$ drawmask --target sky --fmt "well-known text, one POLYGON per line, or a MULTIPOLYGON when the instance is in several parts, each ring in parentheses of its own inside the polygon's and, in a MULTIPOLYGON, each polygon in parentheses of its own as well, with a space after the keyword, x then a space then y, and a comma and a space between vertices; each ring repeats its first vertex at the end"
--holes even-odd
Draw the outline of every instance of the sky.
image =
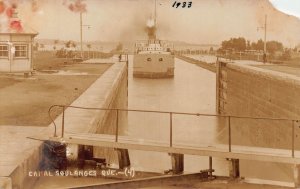
MULTIPOLYGON (((193 3, 191 8, 172 8, 173 0, 158 0, 157 13, 157 36, 161 39, 179 41, 184 41, 189 43, 206 44, 220 44, 222 40, 226 40, 232 37, 244 37, 248 40, 253 41, 263 38, 264 31, 263 31, 265 15, 267 15, 267 40, 277 40, 290 47, 300 44, 300 21, 299 17, 300 13, 300 0, 192 0, 193 3), (277 9, 284 11, 293 16, 289 16, 279 12, 277 9)), ((132 41, 146 39, 147 35, 145 29, 147 20, 153 16, 154 1, 148 0, 83 0, 86 10, 83 14, 83 41, 132 41)), ((29 26, 40 34, 36 38, 45 39, 49 39, 72 40, 79 41, 80 37, 80 16, 79 12, 69 10, 69 4, 74 4, 77 0, 14 0, 20 2, 18 6, 19 17, 25 26, 29 26), (33 12, 32 1, 35 5, 35 9, 33 12)))
POLYGON ((270 0, 271 3, 279 10, 288 14, 293 15, 299 18, 300 18, 300 0, 270 0))

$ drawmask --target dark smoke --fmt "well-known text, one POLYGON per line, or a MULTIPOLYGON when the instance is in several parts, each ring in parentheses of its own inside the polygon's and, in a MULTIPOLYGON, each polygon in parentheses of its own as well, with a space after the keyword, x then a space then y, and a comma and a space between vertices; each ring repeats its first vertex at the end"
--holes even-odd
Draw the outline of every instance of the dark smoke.
POLYGON ((156 27, 154 26, 151 27, 147 26, 146 28, 149 40, 150 39, 156 39, 156 27))
POLYGON ((151 18, 152 19, 148 19, 146 25, 146 30, 148 34, 148 38, 151 39, 156 39, 156 29, 157 29, 156 27, 155 20, 151 18))

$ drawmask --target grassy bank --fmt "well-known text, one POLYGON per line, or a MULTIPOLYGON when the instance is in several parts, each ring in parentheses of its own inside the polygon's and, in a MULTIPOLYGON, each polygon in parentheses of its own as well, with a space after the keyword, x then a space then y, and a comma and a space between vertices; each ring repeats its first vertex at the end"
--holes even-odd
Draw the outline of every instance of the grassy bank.
MULTIPOLYGON (((110 67, 110 64, 73 64, 64 65, 64 62, 55 58, 46 58, 50 54, 46 54, 40 57, 37 57, 35 61, 39 60, 44 62, 36 62, 39 70, 48 69, 56 69, 60 71, 59 73, 47 74, 49 73, 38 72, 34 75, 28 78, 24 78, 23 76, 11 75, 0 75, 0 125, 37 126, 46 126, 50 124, 50 119, 48 116, 48 108, 54 104, 62 104, 69 105, 76 99, 100 76, 110 67)), ((54 117, 60 114, 62 110, 58 109, 53 112, 54 117)))

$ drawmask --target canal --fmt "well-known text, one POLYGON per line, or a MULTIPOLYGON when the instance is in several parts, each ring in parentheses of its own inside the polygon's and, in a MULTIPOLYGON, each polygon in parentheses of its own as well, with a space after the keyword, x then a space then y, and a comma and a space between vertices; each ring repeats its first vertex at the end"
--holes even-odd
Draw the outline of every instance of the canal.
MULTIPOLYGON (((187 63, 179 59, 175 60, 175 77, 166 79, 154 79, 132 78, 132 69, 131 60, 130 58, 129 71, 129 109, 140 109, 181 112, 200 113, 206 113, 215 114, 216 110, 216 89, 215 74, 192 64, 187 63)), ((206 146, 215 143, 218 135, 225 131, 217 127, 217 119, 213 117, 189 116, 173 115, 173 143, 196 144, 200 146, 206 146)), ((169 143, 169 114, 143 113, 130 112, 128 115, 128 135, 137 138, 159 141, 169 143)), ((139 169, 155 171, 163 171, 171 168, 170 155, 161 153, 130 151, 131 162, 135 168, 139 169)), ((189 172, 199 171, 208 168, 208 157, 185 156, 185 170, 189 172)), ((217 159, 213 164, 223 167, 216 170, 217 174, 226 175, 227 171, 226 160, 217 159)))
MULTIPOLYGON (((216 88, 215 73, 209 71, 202 68, 179 59, 175 60, 175 77, 171 79, 144 79, 132 77, 132 57, 129 57, 129 109, 141 109, 167 111, 216 114, 216 88)), ((173 145, 182 144, 203 147, 221 145, 226 145, 228 140, 228 130, 224 123, 227 120, 221 120, 214 117, 190 116, 175 115, 173 118, 173 145)), ((130 112, 128 115, 128 127, 125 134, 136 138, 140 138, 141 144, 145 139, 168 143, 170 138, 169 129, 169 114, 142 113, 130 112)), ((247 161, 240 161, 241 176, 246 178, 250 182, 268 183, 272 184, 289 185, 293 182, 293 173, 290 165, 271 163, 247 161), (280 182, 273 182, 275 180, 280 182)), ((132 166, 136 169, 141 170, 162 172, 171 168, 170 155, 163 153, 157 153, 131 150, 130 155, 132 166)), ((208 168, 208 157, 203 157, 186 155, 184 160, 185 166, 185 172, 193 172, 208 168)), ((216 175, 228 176, 228 160, 217 158, 213 158, 213 166, 216 175)), ((235 129, 240 129, 236 126, 235 129)))
MULTIPOLYGON (((132 77, 132 56, 129 56, 129 72, 128 109, 138 109, 168 111, 216 114, 216 88, 215 73, 211 72, 193 64, 177 59, 175 63, 175 77, 171 79, 145 79, 132 77)), ((173 115, 173 146, 182 144, 197 147, 208 146, 213 147, 219 145, 226 145, 228 140, 227 136, 228 130, 224 123, 227 120, 221 120, 214 117, 193 116, 173 115)), ((169 127, 169 114, 144 113, 128 112, 128 123, 126 128, 122 128, 126 135, 139 138, 141 144, 145 140, 159 141, 168 144, 170 140, 169 127)), ((290 166, 283 164, 247 161, 240 161, 241 175, 251 182, 285 185, 291 185, 293 180, 293 173, 290 166)), ((171 169, 171 157, 165 153, 129 150, 129 153, 132 166, 135 170, 158 172, 162 173, 166 170, 171 169)), ((81 178, 63 177, 59 178, 55 177, 43 177, 39 179, 34 188, 39 189, 68 187, 74 185, 91 184, 109 182, 111 181, 104 178, 81 178)), ((185 173, 196 172, 208 168, 208 157, 185 155, 184 159, 185 173)), ((215 169, 215 175, 222 176, 228 176, 228 161, 220 158, 213 158, 213 169, 215 169)))

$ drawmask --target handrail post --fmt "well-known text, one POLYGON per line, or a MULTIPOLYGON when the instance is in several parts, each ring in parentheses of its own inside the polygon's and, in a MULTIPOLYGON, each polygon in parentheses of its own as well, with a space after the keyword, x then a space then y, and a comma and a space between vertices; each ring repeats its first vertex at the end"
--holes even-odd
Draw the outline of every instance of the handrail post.
POLYGON ((57 137, 57 133, 56 129, 57 131, 56 125, 54 121, 51 116, 51 112, 52 108, 56 105, 52 105, 48 110, 48 115, 51 120, 52 124, 53 122, 54 128, 54 136, 52 137, 57 137))
POLYGON ((294 128, 295 130, 294 124, 294 120, 292 120, 292 156, 294 159, 294 149, 295 151, 294 147, 295 149, 294 142, 295 144, 294 140, 294 135, 295 135, 294 131, 295 133, 294 128))
POLYGON ((65 118, 65 106, 61 106, 63 107, 62 118, 62 131, 61 136, 63 139, 64 135, 64 124, 65 120, 64 122, 65 118))
POLYGON ((173 140, 172 142, 173 139, 173 135, 172 137, 173 134, 172 129, 173 131, 172 117, 172 112, 170 112, 170 147, 172 147, 173 143, 172 145, 173 140))
POLYGON ((115 134, 116 134, 115 138, 115 142, 118 142, 118 132, 119 122, 118 124, 119 120, 119 115, 118 115, 119 113, 119 109, 117 109, 116 112, 116 129, 115 134))
POLYGON ((211 179, 213 175, 211 174, 213 173, 212 168, 212 156, 209 156, 209 176, 211 179))
POLYGON ((228 117, 228 139, 229 141, 228 142, 229 152, 231 152, 231 119, 229 115, 228 117))

